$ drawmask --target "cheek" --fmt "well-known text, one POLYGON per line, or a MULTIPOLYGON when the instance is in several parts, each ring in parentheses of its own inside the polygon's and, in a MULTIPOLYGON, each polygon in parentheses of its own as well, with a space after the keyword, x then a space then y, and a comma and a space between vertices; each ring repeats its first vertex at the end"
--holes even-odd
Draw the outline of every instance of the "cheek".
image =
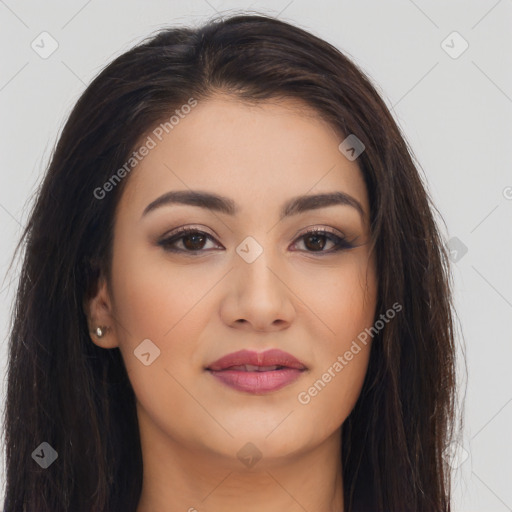
MULTIPOLYGON (((169 428, 170 422, 168 411, 183 410, 184 406, 190 405, 190 397, 180 384, 183 380, 184 366, 188 370, 202 366, 197 349, 197 343, 204 328, 204 322, 210 318, 205 309, 205 301, 201 301, 207 291, 214 283, 214 275, 201 270, 177 266, 160 256, 159 261, 147 251, 127 251, 120 243, 114 254, 112 284, 114 291, 114 316, 118 325, 119 345, 128 375, 138 401, 156 422, 161 422, 162 427, 169 428), (142 346, 148 347, 145 351, 150 353, 151 364, 145 365, 137 355, 143 353, 138 349, 142 346), (151 340, 150 344, 143 340, 151 340)), ((196 421, 201 421, 201 409, 190 412, 197 415, 196 421)))
POLYGON ((133 342, 137 340, 152 337, 161 342, 164 347, 177 331, 189 328, 198 327, 201 322, 197 316, 201 310, 201 301, 218 279, 208 265, 191 265, 174 263, 161 248, 148 246, 148 242, 133 244, 130 249, 120 236, 118 244, 115 248, 113 263, 113 281, 115 313, 117 319, 133 342), (195 316, 194 322, 190 322, 190 315, 195 316))
MULTIPOLYGON (((321 437, 329 435, 342 425, 353 409, 360 394, 366 373, 370 348, 370 343, 366 346, 362 346, 360 351, 349 361, 342 363, 337 360, 338 354, 330 358, 327 363, 315 372, 300 391, 297 397, 297 409, 304 422, 316 424, 315 435, 321 437)), ((343 351, 339 355, 343 357, 343 351)))
POLYGON ((305 417, 319 421, 318 428, 325 432, 331 432, 340 426, 351 412, 359 396, 367 370, 372 340, 365 330, 370 328, 374 322, 377 295, 376 276, 373 268, 362 265, 355 259, 332 272, 330 280, 320 280, 321 286, 315 287, 311 286, 311 309, 318 311, 320 319, 329 329, 328 334, 316 351, 315 367, 298 394, 297 401, 305 417))
POLYGON ((195 269, 173 265, 161 257, 158 262, 147 253, 125 251, 121 245, 114 254, 112 284, 114 291, 114 316, 118 325, 119 347, 131 382, 138 399, 146 405, 162 401, 170 407, 179 407, 178 400, 183 393, 173 375, 181 382, 184 366, 193 371, 200 368, 202 363, 197 344, 206 323, 211 316, 211 312, 206 311, 207 301, 201 300, 215 282, 215 276, 196 265, 195 269), (146 367, 137 355, 146 353, 140 347, 149 346, 151 364, 146 367))
POLYGON ((343 259, 329 267, 311 268, 296 272, 296 280, 295 289, 300 290, 300 298, 305 312, 309 309, 308 317, 314 314, 316 319, 315 324, 324 327, 326 352, 331 347, 336 350, 340 350, 363 330, 373 323, 376 304, 376 277, 372 267, 365 265, 366 258, 354 252, 350 254, 346 254, 343 259))

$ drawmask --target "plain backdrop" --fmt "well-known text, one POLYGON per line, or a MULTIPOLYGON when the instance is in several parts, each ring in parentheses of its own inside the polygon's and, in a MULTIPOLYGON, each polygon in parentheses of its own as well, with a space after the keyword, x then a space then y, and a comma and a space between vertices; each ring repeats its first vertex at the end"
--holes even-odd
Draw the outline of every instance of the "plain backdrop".
POLYGON ((510 323, 512 316, 512 174, 510 153, 512 130, 512 0, 462 1, 365 0, 356 2, 325 0, 226 1, 216 0, 173 1, 48 1, 44 2, 0 0, 0 131, 1 176, 0 197, 0 331, 0 390, 4 407, 6 353, 9 322, 19 265, 6 275, 7 266, 26 219, 32 196, 43 174, 54 145, 70 109, 95 75, 111 60, 160 27, 171 25, 198 25, 218 12, 248 11, 273 14, 310 31, 335 45, 367 73, 396 119, 421 166, 421 173, 447 227, 442 229, 452 253, 456 306, 464 339, 458 334, 459 345, 465 344, 468 373, 461 394, 465 394, 464 436, 457 448, 458 460, 454 465, 454 511, 510 512, 512 508, 512 342, 510 323), (59 47, 45 59, 31 47, 46 31, 59 47))

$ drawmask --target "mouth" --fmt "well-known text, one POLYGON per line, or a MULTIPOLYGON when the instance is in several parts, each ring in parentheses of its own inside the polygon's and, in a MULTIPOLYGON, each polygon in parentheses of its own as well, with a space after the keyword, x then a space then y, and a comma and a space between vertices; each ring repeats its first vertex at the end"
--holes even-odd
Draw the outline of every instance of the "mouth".
POLYGON ((276 365, 272 366, 266 366, 250 365, 246 365, 242 365, 232 366, 224 369, 227 370, 233 370, 249 372, 256 372, 273 371, 278 370, 289 367, 276 365))
POLYGON ((307 370, 306 366, 292 355, 277 349, 273 349, 260 353, 244 350, 227 355, 209 365, 206 370, 221 383, 236 390, 254 394, 262 394, 278 390, 290 384, 296 380, 307 370))

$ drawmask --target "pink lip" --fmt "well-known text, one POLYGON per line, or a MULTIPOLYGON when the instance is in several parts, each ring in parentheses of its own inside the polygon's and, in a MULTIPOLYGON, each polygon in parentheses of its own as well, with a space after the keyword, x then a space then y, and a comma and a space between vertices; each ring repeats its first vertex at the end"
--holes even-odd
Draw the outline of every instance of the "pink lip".
POLYGON ((261 353, 245 350, 229 354, 209 365, 206 369, 215 377, 225 384, 237 390, 256 394, 278 390, 296 380, 306 368, 300 361, 290 354, 277 349, 272 349, 261 353), (249 365, 261 367, 282 366, 280 369, 260 371, 247 371, 231 367, 249 365))

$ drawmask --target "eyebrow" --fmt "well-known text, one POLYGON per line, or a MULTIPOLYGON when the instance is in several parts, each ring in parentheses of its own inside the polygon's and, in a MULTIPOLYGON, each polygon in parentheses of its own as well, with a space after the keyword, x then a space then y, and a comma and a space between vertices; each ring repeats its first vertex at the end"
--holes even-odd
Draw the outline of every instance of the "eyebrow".
MULTIPOLYGON (((239 208, 232 199, 212 193, 188 190, 189 191, 171 191, 164 194, 147 205, 143 212, 142 217, 160 207, 173 204, 180 204, 200 207, 213 210, 222 213, 230 215, 235 215, 239 212, 239 208)), ((302 213, 306 211, 322 208, 335 205, 346 205, 355 208, 364 220, 365 213, 361 203, 353 197, 344 192, 337 191, 335 192, 318 194, 314 195, 305 195, 294 197, 284 204, 280 213, 280 220, 286 217, 302 213)))

